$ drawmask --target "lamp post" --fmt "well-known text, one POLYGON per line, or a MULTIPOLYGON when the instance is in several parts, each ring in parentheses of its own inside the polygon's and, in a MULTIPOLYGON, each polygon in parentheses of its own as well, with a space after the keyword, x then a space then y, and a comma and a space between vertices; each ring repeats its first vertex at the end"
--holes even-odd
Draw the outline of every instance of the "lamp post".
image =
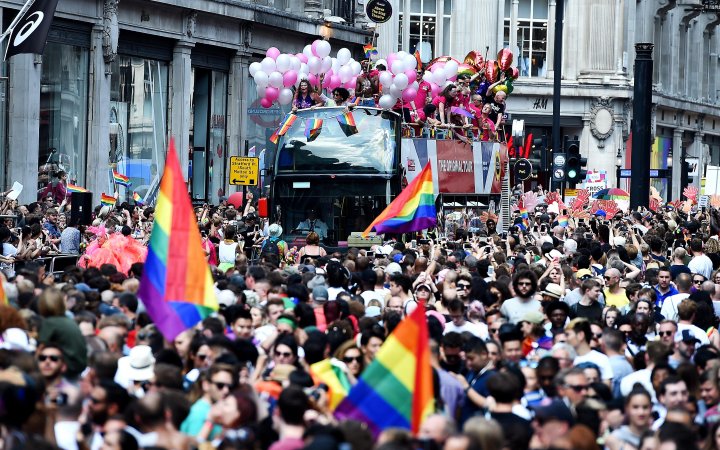
POLYGON ((621 148, 617 148, 616 159, 616 187, 618 188, 622 187, 620 185, 621 176, 620 178, 620 172, 622 165, 622 159, 621 148))

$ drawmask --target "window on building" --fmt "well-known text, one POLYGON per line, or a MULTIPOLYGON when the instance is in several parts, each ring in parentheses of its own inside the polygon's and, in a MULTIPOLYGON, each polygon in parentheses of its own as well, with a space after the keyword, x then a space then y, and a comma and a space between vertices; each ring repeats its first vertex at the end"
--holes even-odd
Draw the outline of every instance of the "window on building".
MULTIPOLYGON (((512 49, 521 76, 530 77, 545 76, 547 69, 547 38, 548 16, 548 0, 519 0, 517 29, 512 31, 517 34, 517 47, 512 49)), ((511 34, 510 25, 510 19, 512 12, 512 0, 505 0, 505 12, 504 43, 505 47, 509 47, 511 34)))
POLYGON ((399 25, 398 48, 413 53, 419 49, 421 60, 426 63, 437 57, 449 54, 450 44, 450 28, 452 4, 452 0, 401 0, 399 6, 399 25), (410 15, 405 29, 405 13, 410 15), (408 42, 407 49, 402 43, 408 42))
POLYGON ((41 80, 39 141, 39 187, 44 187, 51 181, 54 173, 64 171, 67 175, 67 181, 72 184, 84 185, 86 172, 87 142, 88 79, 89 73, 89 49, 78 46, 49 42, 46 47, 43 57, 41 80))
MULTIPOLYGON (((132 185, 129 189, 121 187, 120 195, 122 200, 136 192, 147 201, 152 201, 157 196, 167 148, 167 103, 168 63, 160 61, 128 56, 118 56, 113 63, 110 87, 111 92, 110 105, 110 165, 130 178, 132 185)), ((175 149, 180 153, 187 149, 175 149)))

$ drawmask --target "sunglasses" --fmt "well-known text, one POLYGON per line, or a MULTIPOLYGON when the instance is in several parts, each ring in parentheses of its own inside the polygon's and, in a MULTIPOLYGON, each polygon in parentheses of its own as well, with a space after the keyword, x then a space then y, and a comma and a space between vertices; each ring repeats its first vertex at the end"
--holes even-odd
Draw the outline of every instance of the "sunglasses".
POLYGON ((672 331, 660 331, 658 332, 659 336, 670 336, 674 334, 672 331))
POLYGON ((469 284, 457 284, 457 288, 460 289, 470 289, 471 285, 469 284))
POLYGON ((609 276, 605 276, 604 278, 607 282, 607 280, 610 280, 614 277, 609 276))
POLYGON ((275 355, 277 357, 283 357, 288 358, 293 356, 294 355, 290 352, 277 352, 276 350, 275 355))
POLYGON ((213 385, 219 390, 221 390, 221 391, 225 389, 232 390, 233 386, 233 385, 228 383, 218 382, 212 381, 213 385))
POLYGON ((196 356, 200 361, 204 361, 210 355, 204 354, 197 354, 196 356))
POLYGON ((701 284, 705 281, 701 280, 693 280, 694 284, 701 284))
POLYGON ((53 362, 59 362, 61 359, 61 357, 57 355, 46 355, 42 354, 38 356, 38 361, 43 362, 49 359, 53 362))
POLYGON ((532 283, 530 282, 525 282, 521 281, 517 283, 519 287, 520 286, 532 286, 532 283))
POLYGON ((589 386, 587 385, 569 385, 565 386, 579 393, 580 392, 585 391, 589 389, 589 386))
POLYGON ((593 338, 598 339, 598 340, 602 338, 602 333, 598 333, 600 334, 593 334, 593 338))
POLYGON ((361 363, 362 357, 360 356, 356 356, 354 357, 344 357, 343 360, 346 364, 348 364, 354 361, 359 363, 360 361, 361 363))
POLYGON ((500 329, 501 328, 491 328, 490 331, 492 334, 496 334, 499 333, 500 329))

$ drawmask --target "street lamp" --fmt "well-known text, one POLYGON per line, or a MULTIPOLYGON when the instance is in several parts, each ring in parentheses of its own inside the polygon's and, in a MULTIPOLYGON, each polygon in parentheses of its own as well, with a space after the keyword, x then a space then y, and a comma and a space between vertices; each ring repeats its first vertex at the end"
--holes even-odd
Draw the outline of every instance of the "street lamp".
POLYGON ((622 164, 622 159, 621 148, 617 148, 616 161, 616 187, 620 188, 620 171, 622 164))

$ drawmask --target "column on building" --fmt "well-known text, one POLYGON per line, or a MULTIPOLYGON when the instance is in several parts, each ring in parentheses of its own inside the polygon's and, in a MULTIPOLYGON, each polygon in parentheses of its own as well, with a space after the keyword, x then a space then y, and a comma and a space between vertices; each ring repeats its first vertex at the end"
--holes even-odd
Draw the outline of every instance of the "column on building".
POLYGON ((18 200, 23 205, 37 200, 39 139, 39 118, 41 67, 40 56, 31 54, 21 54, 11 57, 8 71, 9 81, 9 109, 8 114, 11 119, 8 125, 8 145, 7 174, 8 186, 17 181, 25 186, 18 200))
POLYGON ((664 8, 658 11, 656 22, 656 36, 654 52, 654 65, 657 75, 655 82, 659 84, 662 92, 670 92, 672 88, 672 65, 671 63, 673 54, 672 47, 674 36, 673 17, 670 13, 671 8, 664 8))
POLYGON ((720 20, 720 13, 707 22, 703 32, 703 54, 708 56, 702 60, 707 68, 701 74, 701 80, 699 88, 700 96, 705 101, 712 101, 715 97, 714 82, 711 83, 711 79, 714 79, 715 74, 713 73, 717 68, 717 62, 716 33, 720 20))
POLYGON ((192 112, 191 108, 192 86, 192 73, 191 54, 194 43, 186 40, 182 40, 177 42, 173 50, 173 58, 171 64, 171 71, 169 117, 169 135, 175 137, 175 144, 184 178, 188 177, 187 169, 189 165, 188 155, 189 141, 189 134, 192 112))
POLYGON ((615 19, 615 7, 614 0, 596 0, 592 2, 581 2, 578 6, 580 15, 579 22, 585 26, 575 36, 577 41, 581 41, 579 45, 579 56, 580 63, 578 76, 579 80, 595 83, 602 83, 606 75, 610 75, 615 73, 615 19), (604 35, 611 39, 598 39, 594 37, 604 35))
POLYGON ((624 48, 625 36, 624 31, 625 15, 624 0, 614 0, 614 49, 613 49, 615 76, 625 76, 626 72, 624 64, 624 48))
POLYGON ((717 25, 713 30, 709 40, 710 46, 708 65, 708 82, 706 90, 709 102, 718 102, 718 95, 717 72, 720 68, 718 64, 718 58, 720 49, 718 45, 719 37, 717 30, 717 25))
MULTIPOLYGON (((245 139, 243 134, 246 129, 244 120, 248 117, 242 114, 247 110, 249 102, 246 103, 247 96, 244 94, 246 87, 244 80, 248 79, 249 75, 248 69, 249 65, 249 60, 246 55, 236 53, 231 60, 228 81, 227 124, 227 129, 228 149, 227 154, 228 158, 232 156, 242 156, 246 150, 244 145, 245 139)), ((228 195, 242 188, 232 185, 228 185, 228 195)))
POLYGON ((562 77, 566 80, 576 80, 579 74, 581 51, 584 42, 591 37, 585 30, 585 26, 584 11, 586 6, 584 2, 561 0, 557 1, 565 1, 563 33, 562 77))
POLYGON ((700 129, 695 131, 694 139, 692 145, 691 155, 697 158, 698 162, 698 176, 694 177, 693 184, 695 186, 699 189, 700 187, 700 180, 704 174, 706 161, 704 148, 703 144, 704 132, 700 129))
MULTIPOLYGON (((683 188, 682 183, 682 179, 683 161, 684 157, 682 144, 683 130, 678 127, 673 130, 673 140, 672 149, 673 153, 672 158, 673 167, 672 174, 672 191, 669 197, 671 199, 677 199, 681 198, 681 192, 683 188)), ((678 124, 682 121, 678 120, 678 124)))
POLYGON ((686 76, 688 80, 687 91, 688 96, 692 99, 700 99, 703 95, 701 92, 702 82, 702 78, 705 68, 705 62, 708 57, 705 46, 705 28, 708 22, 707 15, 703 14, 689 22, 688 43, 688 66, 686 70, 686 76))
MULTIPOLYGON (((519 4, 519 0, 512 0, 511 4, 510 19, 510 28, 511 32, 509 34, 509 49, 515 53, 518 48, 517 34, 518 24, 519 4)), ((517 67, 517 59, 519 58, 514 58, 513 63, 513 67, 517 67)))
MULTIPOLYGON (((386 56, 390 53, 398 51, 398 43, 400 12, 400 4, 399 0, 389 0, 391 4, 393 12, 392 18, 387 22, 383 24, 376 24, 377 42, 377 48, 380 55, 386 56)), ((409 21, 409 17, 407 13, 404 13, 402 17, 409 21)), ((409 0, 408 1, 402 3, 409 3, 409 0)))
POLYGON ((85 187, 94 193, 94 204, 99 202, 99 197, 101 193, 106 191, 108 183, 108 172, 110 144, 109 134, 110 110, 107 106, 110 98, 110 64, 106 64, 103 51, 103 43, 104 29, 102 25, 95 25, 92 30, 91 38, 92 42, 90 53, 90 77, 89 82, 90 90, 88 102, 89 112, 87 158, 87 168, 98 168, 98 170, 87 170, 85 187))
POLYGON ((554 79, 554 56, 555 34, 555 18, 556 14, 557 0, 549 0, 548 7, 548 16, 547 39, 547 66, 546 77, 550 79, 554 79))
POLYGON ((504 10, 504 2, 496 0, 453 0, 452 9, 450 54, 462 58, 470 51, 478 49, 484 52, 486 47, 489 47, 488 58, 493 59, 502 45, 502 21, 500 25, 500 32, 498 36, 496 22, 498 17, 504 10))

